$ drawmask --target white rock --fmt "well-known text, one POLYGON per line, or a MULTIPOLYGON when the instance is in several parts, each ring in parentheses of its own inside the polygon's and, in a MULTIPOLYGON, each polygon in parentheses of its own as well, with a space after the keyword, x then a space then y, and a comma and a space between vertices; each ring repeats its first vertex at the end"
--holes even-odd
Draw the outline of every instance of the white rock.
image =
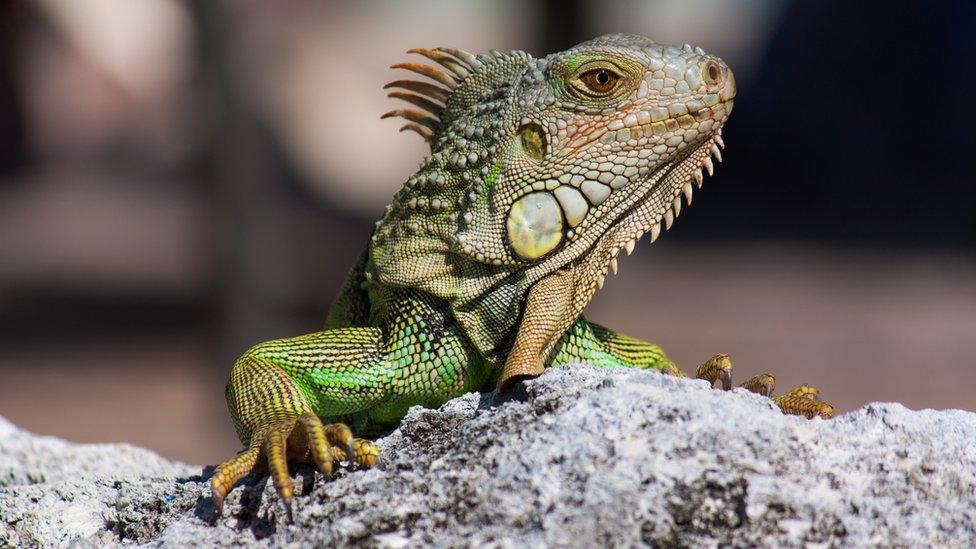
POLYGON ((450 401, 438 410, 413 408, 399 429, 381 440, 384 469, 341 474, 333 481, 316 480, 310 494, 301 486, 319 475, 305 466, 296 471, 295 523, 288 525, 268 479, 249 479, 228 497, 224 517, 211 526, 213 510, 204 478, 190 476, 201 469, 167 462, 148 452, 123 445, 78 446, 18 431, 0 440, 0 545, 108 545, 134 542, 164 546, 231 544, 273 545, 500 546, 868 546, 973 546, 976 542, 976 414, 962 411, 911 411, 898 404, 872 404, 829 421, 810 421, 783 415, 762 397, 743 391, 723 392, 706 388, 705 384, 644 371, 573 366, 554 369, 525 385, 506 401, 475 393, 450 401), (63 530, 65 519, 77 527, 63 530))

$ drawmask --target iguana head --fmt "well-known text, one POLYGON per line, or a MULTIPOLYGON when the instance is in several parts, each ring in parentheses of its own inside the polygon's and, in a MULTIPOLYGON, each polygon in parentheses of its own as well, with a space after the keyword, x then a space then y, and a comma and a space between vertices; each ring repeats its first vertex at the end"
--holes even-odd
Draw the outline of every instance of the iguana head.
POLYGON ((711 155, 720 156, 721 128, 731 111, 736 83, 725 62, 693 46, 664 46, 637 35, 607 35, 537 60, 523 52, 492 53, 475 56, 454 49, 414 50, 438 63, 447 70, 412 64, 395 65, 429 76, 438 84, 398 81, 390 85, 410 91, 391 93, 430 112, 407 109, 390 112, 411 120, 405 128, 419 132, 430 142, 431 154, 390 205, 373 238, 375 274, 389 283, 419 287, 452 301, 463 315, 465 309, 489 316, 482 303, 488 298, 497 310, 498 299, 516 301, 538 280, 568 266, 573 267, 579 309, 602 284, 620 249, 632 251, 636 241, 647 233, 653 242, 680 212, 682 196, 691 203, 693 184, 702 185, 702 169, 712 173, 711 155))

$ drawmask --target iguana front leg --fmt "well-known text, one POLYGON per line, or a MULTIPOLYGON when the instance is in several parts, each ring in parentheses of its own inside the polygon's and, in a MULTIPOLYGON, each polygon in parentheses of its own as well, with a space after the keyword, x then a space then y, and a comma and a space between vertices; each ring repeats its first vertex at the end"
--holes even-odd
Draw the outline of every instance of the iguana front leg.
POLYGON ((381 327, 333 328, 307 335, 261 343, 236 360, 227 389, 228 406, 246 451, 218 466, 210 482, 218 512, 226 495, 240 478, 266 463, 277 491, 287 508, 294 492, 286 464, 287 458, 315 463, 324 475, 331 475, 335 461, 352 461, 361 466, 372 466, 378 458, 378 447, 370 441, 353 438, 350 429, 341 423, 327 423, 346 416, 357 422, 394 426, 412 405, 435 406, 467 392, 482 389, 492 374, 491 365, 479 358, 460 328, 434 298, 418 292, 395 290, 390 295, 381 327))
POLYGON ((375 328, 343 328, 262 343, 249 350, 235 362, 226 391, 227 404, 239 436, 247 449, 218 466, 210 480, 218 515, 221 511, 224 498, 238 480, 266 462, 276 490, 289 511, 294 488, 287 467, 287 459, 314 462, 323 475, 332 475, 335 460, 348 460, 366 467, 372 466, 378 453, 376 446, 369 441, 353 438, 351 430, 341 423, 323 424, 319 418, 354 413, 386 397, 389 388, 383 382, 388 370, 381 352, 381 332, 375 328))
MULTIPOLYGON (((618 366, 655 369, 665 373, 680 376, 684 375, 657 345, 620 334, 597 324, 588 322, 581 316, 568 329, 553 350, 548 366, 583 362, 599 367, 618 366)), ((820 399, 818 389, 808 385, 802 385, 782 395, 774 396, 775 379, 771 374, 765 373, 756 376, 743 383, 742 387, 770 398, 784 413, 812 418, 818 416, 826 419, 833 416, 833 407, 820 399)), ((732 363, 728 354, 720 353, 700 364, 696 370, 696 378, 705 380, 712 384, 721 380, 723 389, 728 390, 732 387, 732 363)))

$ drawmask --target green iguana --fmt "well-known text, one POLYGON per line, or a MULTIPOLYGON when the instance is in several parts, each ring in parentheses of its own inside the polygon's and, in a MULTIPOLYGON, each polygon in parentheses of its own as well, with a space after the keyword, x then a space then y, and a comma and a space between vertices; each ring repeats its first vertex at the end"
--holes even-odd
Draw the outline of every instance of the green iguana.
MULTIPOLYGON (((289 510, 294 488, 285 460, 313 461, 323 475, 331 475, 336 461, 369 467, 378 459, 377 445, 352 435, 374 426, 395 425, 412 405, 433 407, 470 391, 506 390, 516 380, 540 374, 547 367, 570 363, 647 368, 680 375, 659 346, 628 337, 585 320, 581 313, 609 272, 617 270, 616 255, 623 249, 629 254, 643 235, 653 241, 679 216, 683 197, 690 205, 694 187, 702 184, 702 170, 713 173, 712 156, 721 161, 721 129, 731 111, 737 86, 725 62, 697 47, 660 45, 638 35, 607 35, 540 59, 520 51, 475 55, 453 48, 413 49, 434 63, 393 65, 431 80, 394 80, 390 95, 413 105, 384 114, 407 119, 404 129, 419 133, 432 150, 388 206, 333 305, 322 332, 257 344, 235 362, 226 391, 227 403, 245 450, 217 467, 210 481, 218 513, 225 497, 239 479, 266 462, 278 494, 289 510)), ((815 388, 804 386, 773 399, 786 413, 830 417, 834 409, 819 399, 815 388)), ((731 389, 731 363, 727 355, 716 355, 697 368, 696 376, 731 389)), ((763 373, 742 385, 771 397, 774 378, 763 373)))

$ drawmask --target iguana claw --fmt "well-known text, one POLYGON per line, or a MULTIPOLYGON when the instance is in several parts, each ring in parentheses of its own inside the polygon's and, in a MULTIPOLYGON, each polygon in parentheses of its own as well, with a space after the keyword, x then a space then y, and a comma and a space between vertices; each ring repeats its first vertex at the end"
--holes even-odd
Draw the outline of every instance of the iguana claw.
POLYGON ((289 521, 293 518, 291 502, 294 494, 293 480, 288 472, 287 459, 314 463, 322 476, 331 477, 334 471, 335 462, 346 462, 347 469, 368 468, 377 463, 378 447, 371 441, 354 438, 349 427, 340 423, 323 425, 320 419, 309 411, 294 418, 286 419, 267 426, 260 432, 252 435, 250 447, 239 454, 217 466, 210 481, 217 516, 221 516, 225 498, 239 480, 260 466, 263 459, 268 469, 277 493, 283 504, 289 521))
POLYGON ((722 385, 723 390, 728 391, 732 389, 732 383, 731 372, 723 372, 720 378, 722 385))

